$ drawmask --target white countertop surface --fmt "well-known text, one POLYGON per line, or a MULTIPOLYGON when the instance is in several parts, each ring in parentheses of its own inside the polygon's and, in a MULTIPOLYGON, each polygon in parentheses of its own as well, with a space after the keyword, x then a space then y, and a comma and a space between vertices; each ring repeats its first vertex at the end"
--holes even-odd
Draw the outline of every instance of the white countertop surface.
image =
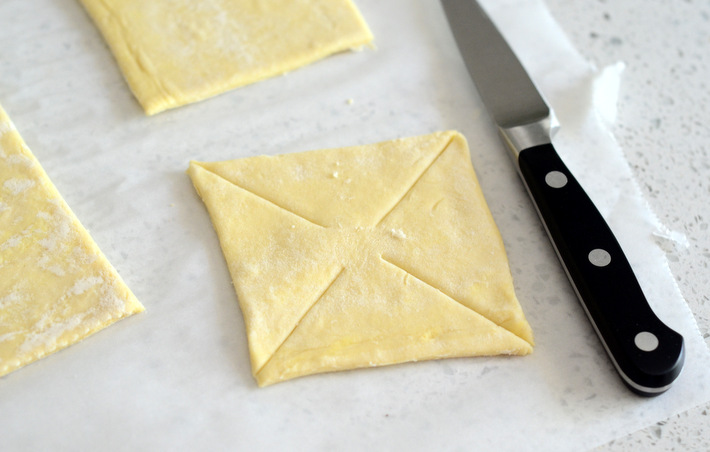
MULTIPOLYGON (((710 115, 710 3, 699 1, 651 0, 628 0, 580 2, 561 0, 546 0, 551 12, 581 53, 601 67, 621 61, 626 65, 622 80, 617 120, 613 130, 652 208, 668 228, 687 238, 686 245, 671 245, 667 248, 671 269, 707 343, 710 344, 710 152, 710 130, 706 123, 710 115)), ((600 450, 618 451, 639 450, 673 450, 710 451, 710 404, 705 404, 603 446, 600 450)))
MULTIPOLYGON (((257 450, 278 444, 324 450, 344 439, 356 451, 376 444, 389 449, 434 447, 467 450, 477 437, 485 445, 547 444, 550 450, 580 450, 615 439, 600 450, 709 450, 708 405, 694 407, 692 375, 710 375, 691 360, 677 385, 661 397, 644 401, 631 396, 618 381, 573 296, 507 157, 486 149, 501 146, 481 112, 435 0, 358 1, 376 36, 377 50, 337 56, 299 71, 147 119, 129 92, 107 48, 75 0, 6 0, 0 4, 0 102, 73 210, 148 310, 71 347, 0 380, 0 433, 11 450, 88 450, 103 445, 111 450, 190 449, 202 444, 214 450, 248 444, 257 450), (212 227, 184 172, 188 159, 214 160, 366 143, 445 128, 460 128, 472 143, 472 158, 508 250, 519 296, 536 333, 537 351, 527 360, 448 360, 304 378, 259 390, 250 375, 240 314, 212 227)), ((554 16, 581 55, 601 68, 623 66, 617 113, 611 130, 631 167, 640 188, 667 231, 659 240, 690 311, 663 314, 683 326, 694 315, 700 331, 685 329, 695 339, 693 357, 700 356, 696 345, 710 342, 708 293, 710 161, 707 126, 710 5, 697 1, 623 0, 586 3, 546 0, 554 16)), ((566 118, 565 133, 575 134, 573 103, 563 103, 554 83, 588 78, 577 60, 572 74, 535 70, 566 118)), ((577 174, 593 185, 605 180, 603 174, 577 174)), ((516 37, 527 59, 537 52, 516 37)), ((523 9, 536 0, 505 0, 523 9)), ((569 134, 560 136, 561 145, 569 145, 569 134)))

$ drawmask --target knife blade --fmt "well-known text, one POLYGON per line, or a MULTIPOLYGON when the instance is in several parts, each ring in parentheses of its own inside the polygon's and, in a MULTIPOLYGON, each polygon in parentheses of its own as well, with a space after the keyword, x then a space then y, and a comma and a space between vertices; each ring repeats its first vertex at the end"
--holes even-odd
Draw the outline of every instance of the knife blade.
POLYGON ((624 383, 634 392, 643 396, 656 396, 668 390, 682 370, 685 355, 683 337, 660 320, 652 310, 622 249, 602 215, 558 155, 552 143, 552 134, 558 124, 554 114, 514 53, 487 14, 475 0, 440 0, 464 62, 482 100, 510 151, 519 173, 565 271, 602 344, 624 383))

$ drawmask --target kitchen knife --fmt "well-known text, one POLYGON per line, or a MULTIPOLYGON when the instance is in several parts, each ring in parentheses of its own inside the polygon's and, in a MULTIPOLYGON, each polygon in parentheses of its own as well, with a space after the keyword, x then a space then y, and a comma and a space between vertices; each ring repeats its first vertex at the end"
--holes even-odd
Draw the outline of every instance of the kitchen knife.
POLYGON ((443 7, 466 66, 488 111, 497 125, 504 142, 510 150, 519 172, 562 264, 588 317, 620 376, 631 390, 643 396, 654 396, 665 392, 680 373, 684 362, 684 346, 682 336, 665 325, 652 311, 628 261, 609 227, 591 200, 559 157, 551 142, 553 126, 557 125, 554 115, 519 61, 486 13, 475 0, 442 0, 443 7))

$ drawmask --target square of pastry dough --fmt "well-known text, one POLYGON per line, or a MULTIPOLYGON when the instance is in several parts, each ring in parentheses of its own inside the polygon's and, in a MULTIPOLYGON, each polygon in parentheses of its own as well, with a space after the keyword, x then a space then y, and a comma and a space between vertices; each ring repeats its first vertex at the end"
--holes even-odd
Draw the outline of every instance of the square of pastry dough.
POLYGON ((198 101, 265 78, 290 71, 337 52, 362 46, 372 41, 372 35, 352 0, 80 0, 108 43, 133 93, 149 115, 171 108, 198 101))
POLYGON ((4 111, 0 107, 0 376, 72 344, 124 317, 142 311, 142 307, 69 208, 24 142, 4 111))
POLYGON ((191 162, 188 173, 207 208, 231 274, 245 322, 253 374, 261 386, 300 376, 321 372, 439 358, 499 354, 522 355, 532 352, 532 332, 516 297, 504 247, 475 176, 465 138, 456 132, 442 132, 370 145, 270 156, 260 156, 214 163, 191 162))

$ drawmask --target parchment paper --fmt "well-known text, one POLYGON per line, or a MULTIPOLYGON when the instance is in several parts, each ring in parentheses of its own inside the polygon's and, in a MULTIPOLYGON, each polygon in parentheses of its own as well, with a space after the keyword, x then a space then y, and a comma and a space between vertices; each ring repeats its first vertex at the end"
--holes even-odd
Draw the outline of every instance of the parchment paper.
POLYGON ((0 434, 3 450, 282 450, 583 450, 614 439, 710 399, 710 355, 668 269, 655 235, 670 236, 645 204, 610 130, 623 64, 596 71, 573 49, 540 0, 489 0, 484 3, 555 108, 562 127, 555 140, 556 147, 616 231, 659 317, 686 336, 687 367, 670 392, 653 399, 638 398, 622 385, 576 299, 519 179, 468 77, 440 7, 435 0, 357 0, 376 37, 376 49, 337 55, 302 69, 187 107, 146 118, 130 93, 108 49, 77 1, 71 0, 5 0, 0 3, 0 101, 64 197, 148 310, 0 380, 0 434), (184 171, 190 158, 207 161, 368 143, 446 129, 458 129, 468 137, 473 162, 508 251, 518 296, 537 337, 532 356, 443 360, 313 376, 258 389, 251 376, 242 319, 214 230, 184 171))

